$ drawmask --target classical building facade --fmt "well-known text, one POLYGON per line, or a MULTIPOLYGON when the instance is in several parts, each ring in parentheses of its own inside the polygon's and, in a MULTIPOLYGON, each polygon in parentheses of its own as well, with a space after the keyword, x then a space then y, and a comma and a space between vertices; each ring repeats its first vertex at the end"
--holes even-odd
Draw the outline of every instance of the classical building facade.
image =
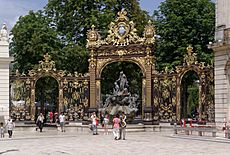
POLYGON ((212 45, 212 49, 214 50, 215 62, 214 60, 215 70, 215 120, 216 122, 220 122, 224 120, 225 118, 230 121, 230 14, 229 10, 230 6, 230 1, 228 0, 216 0, 216 26, 215 41, 212 45))
POLYGON ((13 60, 12 57, 9 56, 9 42, 7 28, 5 24, 4 23, 0 31, 0 116, 5 116, 3 117, 8 118, 9 116, 9 65, 12 60, 13 60))

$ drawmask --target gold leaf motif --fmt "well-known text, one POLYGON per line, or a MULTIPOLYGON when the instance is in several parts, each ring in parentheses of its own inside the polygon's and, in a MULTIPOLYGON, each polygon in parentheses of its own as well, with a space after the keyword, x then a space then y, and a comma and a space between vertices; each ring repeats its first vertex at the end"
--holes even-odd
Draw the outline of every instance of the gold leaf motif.
POLYGON ((131 43, 139 43, 143 42, 143 38, 141 38, 137 35, 136 31, 137 31, 134 25, 133 21, 129 21, 128 17, 126 16, 127 12, 124 10, 120 10, 122 11, 118 12, 118 16, 115 22, 111 22, 109 26, 108 36, 107 37, 104 42, 104 43, 119 46, 125 46, 130 44, 131 43))
POLYGON ((154 36, 155 34, 155 29, 152 24, 150 20, 148 21, 148 25, 145 26, 144 33, 144 41, 145 39, 144 44, 148 45, 153 44, 154 44, 155 40, 154 36))
POLYGON ((51 57, 47 52, 44 56, 44 61, 39 61, 38 71, 39 71, 43 70, 47 72, 52 70, 55 71, 56 71, 55 64, 55 62, 51 60, 50 61, 51 57))
POLYGON ((193 48, 190 44, 187 48, 187 53, 188 54, 184 55, 184 62, 189 66, 193 64, 197 64, 197 58, 196 53, 193 53, 193 48))

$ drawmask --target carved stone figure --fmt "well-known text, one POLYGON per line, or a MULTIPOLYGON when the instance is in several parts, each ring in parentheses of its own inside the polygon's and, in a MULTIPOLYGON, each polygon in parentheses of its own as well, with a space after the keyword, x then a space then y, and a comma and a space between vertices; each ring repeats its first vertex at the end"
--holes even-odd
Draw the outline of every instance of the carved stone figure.
POLYGON ((119 84, 119 88, 120 92, 123 92, 125 88, 128 88, 128 83, 126 75, 122 72, 124 71, 121 71, 120 74, 119 78, 116 82, 120 83, 119 84))
POLYGON ((124 74, 122 70, 120 73, 119 79, 114 82, 114 85, 113 94, 109 95, 106 95, 106 99, 102 109, 99 110, 108 112, 110 115, 114 115, 119 112, 124 112, 125 114, 129 114, 138 110, 137 108, 139 104, 139 100, 138 102, 139 97, 138 95, 134 95, 132 96, 130 92, 128 90, 128 81, 125 74, 124 74))
POLYGON ((7 41, 8 40, 8 36, 6 24, 4 23, 0 31, 0 41, 7 41))

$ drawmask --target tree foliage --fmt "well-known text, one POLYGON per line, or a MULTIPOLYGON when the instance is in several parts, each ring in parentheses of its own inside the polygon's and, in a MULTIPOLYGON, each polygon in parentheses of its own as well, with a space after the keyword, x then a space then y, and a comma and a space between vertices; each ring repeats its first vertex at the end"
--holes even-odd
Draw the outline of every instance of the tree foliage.
POLYGON ((190 117, 191 118, 195 113, 199 106, 198 107, 199 101, 199 79, 198 74, 194 71, 188 71, 183 77, 181 85, 182 85, 181 105, 182 117, 182 118, 186 118, 190 117))
POLYGON ((138 0, 78 0, 76 3, 76 0, 49 0, 49 1, 45 9, 47 15, 52 21, 57 30, 60 34, 63 40, 64 40, 68 43, 71 42, 76 44, 85 46, 86 42, 86 37, 87 31, 92 27, 90 26, 95 25, 97 29, 101 32, 102 36, 107 33, 109 23, 115 19, 117 13, 123 8, 127 11, 129 16, 136 24, 139 33, 143 33, 144 25, 147 24, 147 20, 148 16, 146 11, 141 10, 138 0))
POLYGON ((10 50, 12 55, 13 54, 15 58, 14 68, 18 69, 22 72, 27 72, 28 70, 33 68, 36 63, 37 65, 39 61, 43 59, 43 55, 47 52, 49 52, 52 56, 56 56, 61 48, 61 44, 59 40, 57 38, 57 34, 52 27, 49 26, 49 22, 48 18, 43 15, 41 11, 36 12, 30 11, 29 14, 23 17, 21 16, 14 27, 13 28, 11 32, 11 35, 13 35, 12 41, 10 45, 10 50))
POLYGON ((157 64, 158 69, 162 69, 162 67, 172 67, 176 65, 181 65, 183 60, 183 56, 186 51, 186 47, 190 44, 194 47, 194 51, 196 51, 198 55, 198 59, 207 63, 211 62, 213 58, 212 50, 208 49, 206 45, 211 41, 213 41, 215 24, 215 8, 214 3, 209 0, 167 0, 160 4, 159 10, 154 12, 154 16, 156 24, 157 33, 160 37, 157 42, 156 50, 157 64))
MULTIPOLYGON (((15 63, 14 68, 19 69, 20 72, 27 72, 31 69, 36 68, 39 61, 43 59, 43 55, 48 52, 53 60, 55 61, 57 69, 61 69, 71 73, 76 71, 82 73, 88 72, 88 54, 86 48, 86 36, 87 32, 91 27, 94 24, 104 38, 106 36, 109 23, 115 20, 117 13, 124 8, 127 12, 130 19, 136 23, 137 32, 142 35, 144 28, 148 21, 149 17, 146 11, 141 10, 138 0, 67 0, 49 0, 47 5, 43 10, 36 12, 31 11, 25 16, 20 17, 18 21, 12 30, 12 41, 10 49, 15 58, 15 63)), ((116 71, 114 69, 109 71, 109 76, 113 76, 116 71)), ((126 66, 122 65, 116 67, 120 68, 122 67, 126 68, 126 66)))
POLYGON ((108 65, 104 68, 101 75, 102 81, 102 94, 112 94, 113 92, 114 87, 114 83, 119 77, 121 71, 123 71, 126 76, 129 83, 129 87, 128 89, 131 94, 137 94, 141 95, 141 90, 142 78, 143 74, 139 66, 133 63, 129 62, 117 62, 108 65))

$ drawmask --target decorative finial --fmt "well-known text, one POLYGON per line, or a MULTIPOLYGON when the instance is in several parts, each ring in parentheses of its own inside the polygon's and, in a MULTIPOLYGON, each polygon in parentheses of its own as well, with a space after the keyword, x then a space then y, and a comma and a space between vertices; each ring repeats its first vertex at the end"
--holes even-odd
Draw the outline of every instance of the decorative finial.
POLYGON ((187 52, 190 56, 192 52, 193 54, 193 48, 190 44, 187 48, 187 52))
POLYGON ((125 15, 127 15, 127 11, 126 13, 125 9, 122 9, 121 11, 117 13, 119 17, 118 18, 116 21, 128 21, 128 17, 125 15))
POLYGON ((44 58, 45 62, 49 62, 50 58, 50 56, 47 52, 44 56, 44 58))
POLYGON ((145 44, 150 45, 150 44, 154 44, 155 40, 154 36, 155 34, 155 29, 153 25, 152 26, 152 22, 153 21, 149 20, 147 25, 145 27, 144 32, 145 44))
POLYGON ((93 31, 95 27, 95 26, 96 25, 92 25, 91 27, 93 31))
POLYGON ((152 23, 152 21, 150 20, 148 20, 148 24, 151 25, 152 23))

